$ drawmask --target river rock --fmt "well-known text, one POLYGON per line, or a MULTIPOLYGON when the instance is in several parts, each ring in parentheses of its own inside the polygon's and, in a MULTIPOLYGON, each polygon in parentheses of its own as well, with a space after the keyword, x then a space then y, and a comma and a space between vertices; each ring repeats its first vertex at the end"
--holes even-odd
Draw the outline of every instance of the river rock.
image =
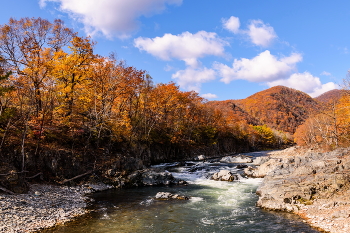
POLYGON ((241 155, 237 156, 226 156, 221 159, 220 162, 225 163, 251 163, 253 162, 252 158, 248 157, 244 155, 241 155))
POLYGON ((196 156, 193 160, 198 161, 202 161, 206 159, 206 156, 202 155, 200 155, 196 156))
POLYGON ((127 177, 127 183, 132 186, 157 186, 161 185, 180 184, 186 184, 186 182, 185 181, 174 178, 172 174, 170 172, 166 171, 157 171, 150 169, 145 169, 143 170, 134 172, 127 177))
POLYGON ((264 179, 257 191, 259 198, 257 206, 268 209, 293 212, 303 217, 313 226, 332 232, 350 232, 350 226, 348 223, 350 220, 350 149, 340 149, 332 152, 324 153, 310 151, 300 154, 272 158, 255 170, 249 169, 256 175, 264 175, 259 169, 263 168, 266 170, 264 179))
POLYGON ((279 162, 277 159, 269 159, 268 161, 264 163, 257 167, 253 167, 249 166, 249 167, 244 169, 244 173, 249 177, 257 178, 261 178, 264 177, 271 172, 272 172, 281 167, 283 163, 279 162))
POLYGON ((211 178, 211 179, 219 181, 227 181, 231 182, 235 180, 239 180, 238 175, 232 173, 228 170, 222 170, 218 172, 213 174, 211 178))
POLYGON ((156 199, 165 200, 175 199, 180 200, 189 200, 189 197, 177 194, 172 194, 169 192, 158 192, 155 197, 156 199))
POLYGON ((254 158, 252 164, 255 165, 260 165, 266 162, 271 158, 267 156, 262 156, 254 158))

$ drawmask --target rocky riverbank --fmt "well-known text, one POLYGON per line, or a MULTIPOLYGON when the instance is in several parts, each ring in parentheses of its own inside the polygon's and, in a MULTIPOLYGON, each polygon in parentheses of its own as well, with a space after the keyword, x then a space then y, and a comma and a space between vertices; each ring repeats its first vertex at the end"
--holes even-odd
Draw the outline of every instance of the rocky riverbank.
POLYGON ((304 150, 296 148, 290 148, 283 151, 268 153, 269 160, 257 167, 249 167, 245 169, 246 175, 253 177, 264 177, 264 181, 257 191, 259 198, 257 205, 263 208, 277 210, 292 212, 302 217, 312 226, 324 231, 329 232, 341 233, 350 232, 350 149, 339 149, 335 151, 324 153, 311 150, 304 150))
POLYGON ((29 186, 30 188, 28 193, 15 195, 3 194, 0 195, 0 214, 1 218, 0 225, 0 232, 14 233, 31 232, 46 228, 52 227, 58 224, 62 224, 71 220, 76 217, 87 213, 87 204, 90 199, 84 195, 92 192, 105 190, 112 187, 101 183, 99 184, 87 184, 80 186, 71 187, 40 184, 34 184, 29 186))
POLYGON ((108 170, 106 176, 101 178, 109 184, 99 182, 91 183, 87 183, 77 186, 62 186, 42 184, 30 184, 28 193, 22 194, 11 195, 7 193, 0 193, 0 232, 13 233, 17 233, 32 232, 47 228, 73 220, 76 217, 86 214, 88 211, 86 207, 91 200, 85 195, 94 192, 115 188, 137 186, 150 186, 176 184, 185 184, 185 182, 174 178, 171 173, 157 169, 143 169, 127 175, 108 170))

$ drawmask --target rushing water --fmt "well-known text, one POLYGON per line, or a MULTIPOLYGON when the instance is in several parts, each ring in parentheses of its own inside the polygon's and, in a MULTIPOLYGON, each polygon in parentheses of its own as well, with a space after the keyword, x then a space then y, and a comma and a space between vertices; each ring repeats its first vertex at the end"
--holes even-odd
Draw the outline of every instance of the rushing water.
POLYGON ((236 232, 264 232, 268 233, 275 232, 319 232, 311 228, 294 215, 280 212, 265 211, 255 206, 258 197, 255 192, 262 179, 242 178, 238 181, 233 182, 215 181, 208 179, 211 174, 223 169, 227 169, 239 174, 240 170, 233 164, 209 163, 198 162, 187 166, 167 168, 174 176, 188 181, 189 185, 185 186, 153 187, 149 187, 115 190, 97 193, 92 196, 95 200, 92 213, 64 226, 58 227, 44 232, 53 232, 57 233, 66 232, 72 233, 85 232, 126 232, 145 233, 152 232, 156 233, 165 232, 236 232), (153 198, 160 191, 175 193, 191 197, 189 201, 179 200, 161 201, 153 198))

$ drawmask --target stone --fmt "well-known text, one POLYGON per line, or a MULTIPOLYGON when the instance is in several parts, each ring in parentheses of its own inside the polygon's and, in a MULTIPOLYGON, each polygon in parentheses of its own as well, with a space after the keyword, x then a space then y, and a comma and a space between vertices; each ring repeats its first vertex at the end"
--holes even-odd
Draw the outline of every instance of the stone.
POLYGON ((244 169, 244 173, 249 177, 258 178, 260 178, 264 177, 271 172, 272 172, 281 167, 283 163, 279 162, 275 159, 269 159, 268 161, 264 163, 257 167, 249 167, 244 169))
POLYGON ((226 156, 221 159, 220 162, 225 163, 251 163, 253 162, 252 158, 242 155, 238 156, 226 156))
POLYGON ((266 162, 271 158, 267 156, 262 156, 254 158, 252 164, 255 165, 260 165, 266 162))
POLYGON ((155 197, 156 199, 165 200, 175 199, 180 200, 189 200, 189 197, 177 194, 172 194, 169 192, 158 192, 155 197))
POLYGON ((240 164, 235 167, 239 169, 248 168, 248 165, 244 164, 240 164))
POLYGON ((34 195, 37 196, 41 196, 42 195, 39 191, 35 191, 34 195))
POLYGON ((211 178, 212 179, 218 181, 227 181, 231 182, 235 180, 239 180, 238 175, 234 174, 233 174, 228 170, 222 170, 218 172, 213 174, 211 178))
POLYGON ((202 161, 206 159, 206 156, 202 155, 200 155, 196 156, 193 160, 198 161, 202 161))
POLYGON ((146 169, 142 170, 136 171, 129 175, 125 180, 126 186, 157 186, 177 184, 186 184, 186 182, 185 181, 174 178, 172 174, 170 172, 166 171, 158 171, 151 169, 146 169))

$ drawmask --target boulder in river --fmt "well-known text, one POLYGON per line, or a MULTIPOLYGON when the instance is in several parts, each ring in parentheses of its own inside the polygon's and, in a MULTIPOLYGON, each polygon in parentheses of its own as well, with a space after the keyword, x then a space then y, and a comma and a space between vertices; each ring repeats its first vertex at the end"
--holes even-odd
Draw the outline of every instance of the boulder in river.
POLYGON ((211 179, 219 181, 227 181, 231 182, 235 180, 238 180, 238 175, 232 173, 228 170, 221 170, 220 172, 214 173, 212 177, 211 178, 211 179))
POLYGON ((174 178, 172 174, 170 172, 166 171, 158 171, 151 169, 143 169, 145 170, 136 171, 131 174, 127 177, 127 183, 131 184, 133 186, 157 186, 162 185, 181 184, 186 184, 186 182, 185 181, 174 178))
POLYGON ((165 200, 175 199, 178 200, 189 200, 189 197, 182 195, 176 194, 172 194, 169 192, 158 192, 155 197, 156 199, 165 200))
POLYGON ((202 161, 206 159, 207 158, 203 155, 199 155, 197 156, 192 160, 198 161, 202 161))
POLYGON ((271 172, 274 171, 282 166, 283 163, 279 162, 279 160, 275 159, 269 159, 268 161, 264 163, 257 167, 253 167, 249 166, 249 167, 244 169, 244 173, 249 177, 257 178, 261 178, 264 177, 271 172))
POLYGON ((225 163, 251 163, 253 162, 252 158, 249 157, 244 155, 241 155, 237 156, 226 156, 221 159, 220 162, 225 163))
POLYGON ((268 161, 270 158, 269 156, 262 156, 254 158, 252 164, 256 165, 260 165, 268 161))

